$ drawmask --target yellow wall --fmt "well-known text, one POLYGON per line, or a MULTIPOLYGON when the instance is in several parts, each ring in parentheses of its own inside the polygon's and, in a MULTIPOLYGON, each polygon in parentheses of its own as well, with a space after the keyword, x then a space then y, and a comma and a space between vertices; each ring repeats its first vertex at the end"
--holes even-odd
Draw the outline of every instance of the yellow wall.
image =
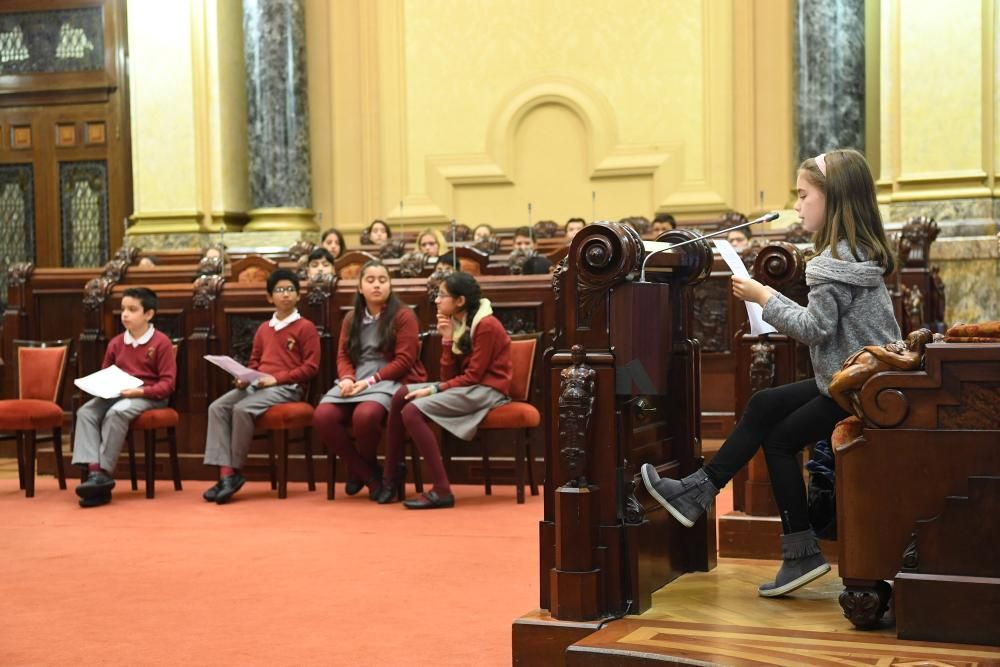
POLYGON ((533 220, 577 216, 611 218, 665 211, 701 218, 731 208, 750 210, 784 206, 790 189, 791 115, 790 0, 762 0, 746 3, 639 0, 624 5, 608 0, 496 0, 474 3, 451 0, 345 0, 335 3, 307 1, 307 30, 315 208, 341 228, 354 232, 378 216, 397 224, 418 225, 449 220, 510 226, 525 222, 530 201, 533 220))
POLYGON ((993 0, 963 0, 946 4, 932 0, 882 0, 880 9, 881 69, 880 183, 883 201, 989 197, 994 194, 998 146, 995 137, 998 121, 996 106, 997 82, 995 33, 997 18, 993 0))

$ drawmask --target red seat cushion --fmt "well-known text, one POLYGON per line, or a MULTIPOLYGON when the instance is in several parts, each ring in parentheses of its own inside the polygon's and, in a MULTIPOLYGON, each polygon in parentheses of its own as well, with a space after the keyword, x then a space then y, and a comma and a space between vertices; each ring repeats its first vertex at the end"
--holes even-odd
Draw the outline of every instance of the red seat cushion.
POLYGON ((29 430, 58 428, 62 426, 64 417, 62 408, 57 404, 50 401, 35 399, 16 399, 12 400, 0 400, 0 429, 15 430, 29 430))
POLYGON ((305 429, 312 426, 313 414, 313 406, 304 402, 281 403, 271 407, 255 421, 256 428, 274 430, 305 429))
POLYGON ((179 420, 179 415, 173 408, 160 408, 145 411, 132 421, 130 425, 130 430, 136 431, 141 430, 151 430, 177 427, 179 420))
POLYGON ((540 422, 540 414, 534 406, 524 402, 514 401, 490 410, 479 426, 480 429, 499 429, 530 428, 537 427, 540 422))

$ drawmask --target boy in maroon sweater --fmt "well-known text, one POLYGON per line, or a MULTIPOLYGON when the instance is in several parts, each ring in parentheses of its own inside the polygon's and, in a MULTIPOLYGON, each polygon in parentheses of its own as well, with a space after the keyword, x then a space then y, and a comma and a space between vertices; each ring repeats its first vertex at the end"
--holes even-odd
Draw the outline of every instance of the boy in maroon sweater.
POLYGON ((276 269, 267 280, 268 302, 275 306, 275 312, 270 321, 260 325, 256 332, 248 367, 267 374, 251 385, 236 380, 236 388, 226 393, 210 405, 204 464, 220 466, 220 481, 202 495, 206 501, 226 504, 245 482, 240 470, 246 459, 253 436, 255 419, 273 405, 302 400, 306 383, 317 374, 320 357, 320 344, 318 332, 312 322, 301 317, 296 308, 299 297, 299 279, 292 270, 276 269))
POLYGON ((93 398, 78 410, 74 439, 73 463, 88 468, 88 478, 76 489, 81 507, 94 507, 109 503, 115 483, 111 476, 124 443, 131 421, 147 409, 164 407, 175 388, 176 364, 172 343, 166 335, 155 330, 151 322, 158 305, 157 295, 146 287, 127 288, 122 295, 121 319, 126 331, 113 339, 108 345, 101 368, 106 368, 113 364, 125 372, 143 381, 143 387, 123 390, 120 397, 111 399, 93 398))

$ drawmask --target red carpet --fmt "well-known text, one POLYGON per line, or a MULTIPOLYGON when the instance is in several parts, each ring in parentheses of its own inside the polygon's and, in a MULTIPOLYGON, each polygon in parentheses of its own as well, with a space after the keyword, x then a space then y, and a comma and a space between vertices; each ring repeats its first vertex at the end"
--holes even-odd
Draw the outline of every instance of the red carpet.
POLYGON ((310 494, 302 483, 290 485, 289 498, 280 502, 266 484, 247 484, 230 506, 215 506, 200 499, 207 482, 185 482, 184 492, 174 492, 169 483, 158 483, 156 499, 148 500, 120 480, 110 507, 79 509, 72 489, 60 492, 52 478, 38 478, 35 499, 25 499, 15 479, 0 480, 0 665, 56 665, 90 662, 113 665, 229 664, 346 665, 510 665, 510 622, 538 605, 537 544, 542 497, 529 497, 525 506, 514 503, 514 487, 494 487, 494 497, 484 496, 482 487, 456 487, 457 508, 414 513, 397 504, 381 507, 360 496, 346 497, 340 484, 335 502, 325 500, 325 486, 310 494))

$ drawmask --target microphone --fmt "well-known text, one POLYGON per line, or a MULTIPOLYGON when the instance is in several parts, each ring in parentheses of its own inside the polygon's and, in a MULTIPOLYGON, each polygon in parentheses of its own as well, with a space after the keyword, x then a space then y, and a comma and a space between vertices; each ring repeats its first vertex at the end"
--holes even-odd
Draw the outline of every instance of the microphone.
POLYGON ((778 212, 772 211, 754 220, 739 224, 731 227, 706 234, 657 250, 648 254, 641 265, 640 276, 640 282, 645 282, 645 266, 649 259, 654 255, 667 250, 671 250, 685 245, 723 234, 727 234, 732 231, 744 228, 758 223, 774 221, 781 216, 778 212))

